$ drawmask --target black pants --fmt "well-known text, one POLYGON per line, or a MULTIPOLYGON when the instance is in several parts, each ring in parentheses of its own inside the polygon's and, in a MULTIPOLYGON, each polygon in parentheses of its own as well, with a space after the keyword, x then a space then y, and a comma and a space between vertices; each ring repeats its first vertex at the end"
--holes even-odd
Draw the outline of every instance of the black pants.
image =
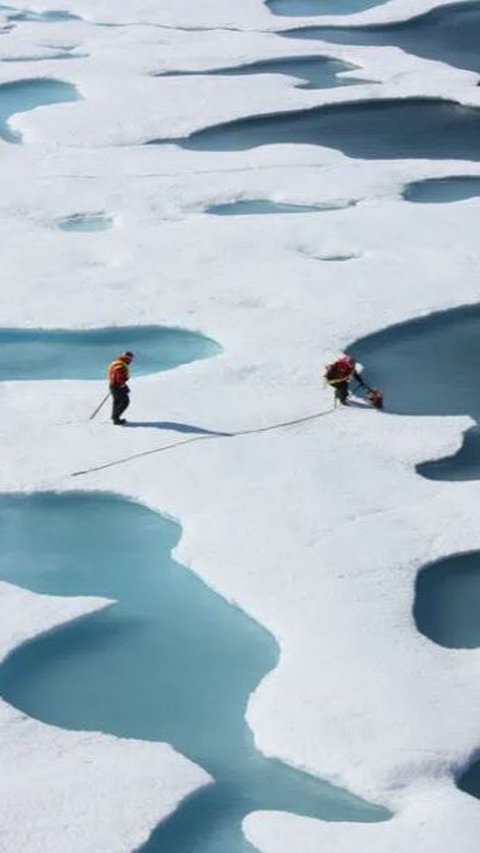
POLYGON ((128 390, 124 387, 111 386, 110 389, 113 401, 112 406, 112 419, 114 422, 120 419, 121 415, 128 407, 130 402, 128 390))
POLYGON ((349 384, 347 379, 345 381, 335 384, 335 397, 340 403, 344 404, 348 398, 349 390, 349 384))

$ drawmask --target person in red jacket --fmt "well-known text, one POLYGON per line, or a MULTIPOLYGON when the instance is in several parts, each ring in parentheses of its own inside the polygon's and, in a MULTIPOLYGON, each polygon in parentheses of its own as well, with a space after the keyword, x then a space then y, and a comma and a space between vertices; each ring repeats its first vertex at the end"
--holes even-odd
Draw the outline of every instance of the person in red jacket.
POLYGON ((129 374, 129 366, 135 355, 131 352, 127 351, 121 354, 109 365, 108 372, 108 376, 109 386, 113 401, 112 406, 112 420, 115 425, 122 425, 126 423, 126 419, 121 417, 124 411, 128 408, 130 401, 129 396, 130 390, 128 386, 129 374))
POLYGON ((356 369, 356 362, 352 357, 344 355, 331 364, 326 366, 325 375, 325 381, 335 389, 335 400, 340 402, 343 405, 347 405, 349 390, 349 383, 351 379, 355 379, 361 387, 367 387, 356 369))
POLYGON ((361 388, 366 390, 366 398, 371 405, 377 409, 383 409, 384 398, 383 393, 380 389, 370 387, 362 378, 356 367, 356 362, 351 356, 343 355, 334 362, 326 366, 324 377, 327 383, 333 387, 335 391, 335 401, 339 402, 343 405, 348 405, 349 387, 349 383, 353 378, 361 388))

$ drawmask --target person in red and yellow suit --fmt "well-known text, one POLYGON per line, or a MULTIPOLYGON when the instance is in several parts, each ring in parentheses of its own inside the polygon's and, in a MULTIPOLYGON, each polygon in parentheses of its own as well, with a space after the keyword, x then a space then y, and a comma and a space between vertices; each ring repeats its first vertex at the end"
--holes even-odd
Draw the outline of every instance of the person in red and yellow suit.
POLYGON ((353 378, 362 387, 368 387, 363 381, 356 368, 356 362, 352 357, 344 355, 332 363, 326 366, 324 377, 327 383, 333 387, 335 391, 335 400, 344 405, 348 405, 349 387, 349 383, 353 378))
POLYGON ((127 351, 121 354, 109 365, 108 372, 108 376, 109 386, 113 401, 112 406, 112 420, 115 425, 122 425, 126 423, 126 419, 121 417, 124 411, 128 408, 130 401, 129 396, 130 390, 128 386, 129 374, 129 366, 135 355, 131 352, 127 351))

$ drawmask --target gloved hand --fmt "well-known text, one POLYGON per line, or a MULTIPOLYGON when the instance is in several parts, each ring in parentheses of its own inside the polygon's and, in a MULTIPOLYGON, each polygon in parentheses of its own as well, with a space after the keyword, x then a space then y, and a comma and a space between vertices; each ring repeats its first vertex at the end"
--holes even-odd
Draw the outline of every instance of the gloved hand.
POLYGON ((124 390, 128 393, 130 393, 130 389, 128 385, 125 384, 123 387, 124 390))

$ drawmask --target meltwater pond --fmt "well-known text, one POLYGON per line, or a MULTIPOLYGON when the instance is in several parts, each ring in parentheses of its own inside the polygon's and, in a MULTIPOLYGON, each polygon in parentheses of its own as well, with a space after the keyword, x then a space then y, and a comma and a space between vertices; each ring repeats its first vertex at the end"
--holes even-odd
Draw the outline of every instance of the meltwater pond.
POLYGON ((386 409, 390 412, 407 415, 471 415, 476 420, 480 419, 480 381, 478 367, 480 360, 480 306, 476 305, 439 312, 382 330, 357 341, 347 350, 365 366, 365 377, 369 383, 385 390, 386 409))
POLYGON ((455 455, 422 463, 416 466, 417 472, 428 479, 440 481, 464 481, 480 479, 480 426, 474 426, 465 433, 461 449, 455 455))
POLYGON ((427 179, 410 183, 404 189, 403 196, 407 201, 419 203, 445 203, 461 201, 480 196, 480 176, 451 176, 451 177, 427 179))
POLYGON ((167 72, 156 75, 161 77, 194 76, 248 76, 260 74, 281 74, 298 78, 299 82, 294 85, 298 88, 314 89, 357 84, 363 81, 358 78, 338 76, 343 72, 357 70, 357 66, 320 56, 321 57, 292 57, 264 60, 239 66, 209 70, 201 72, 196 71, 188 72, 167 72))
POLYGON ((415 592, 414 617, 418 630, 440 645, 451 648, 480 648, 480 552, 472 552, 448 557, 424 567, 417 576, 415 592))
MULTIPOLYGON (((440 312, 386 329, 359 340, 349 348, 349 352, 365 366, 365 375, 368 382, 385 390, 385 405, 389 412, 411 415, 469 415, 480 423, 480 381, 478 371, 480 359, 480 306, 476 305, 440 312)), ((431 480, 463 480, 480 479, 480 428, 474 427, 466 433, 462 449, 453 457, 423 463, 417 466, 417 472, 431 480)))
POLYGON ((457 785, 459 789, 479 799, 480 799, 480 762, 477 762, 472 765, 461 775, 457 781, 457 785))
POLYGON ((75 20, 81 20, 78 16, 68 11, 54 10, 39 12, 28 10, 23 10, 13 7, 5 5, 0 5, 0 15, 4 16, 13 21, 55 22, 59 22, 75 20))
POLYGON ((478 48, 480 36, 480 2, 464 2, 455 4, 449 4, 408 20, 396 23, 351 27, 310 27, 291 30, 281 35, 293 38, 320 39, 324 41, 351 45, 396 46, 412 54, 428 59, 442 61, 456 67, 480 72, 480 52, 478 48))
POLYGON ((130 350, 135 353, 134 374, 141 375, 170 369, 179 365, 218 354, 222 349, 214 340, 189 330, 157 326, 134 326, 72 331, 33 329, 0 329, 0 380, 83 379, 100 379, 105 377, 106 365, 121 351, 130 350))
POLYGON ((343 15, 350 14, 370 8, 382 4, 386 0, 266 0, 266 4, 273 14, 279 15, 292 16, 334 15, 337 14, 343 15))
POLYGON ((205 212, 209 214, 221 216, 252 215, 304 213, 311 213, 341 209, 354 205, 354 201, 338 204, 329 204, 307 205, 288 203, 283 203, 266 200, 240 200, 238 201, 215 205, 206 208, 205 212))
POLYGON ((0 578, 37 592, 58 595, 95 595, 116 599, 116 605, 52 631, 16 649, 0 667, 0 693, 7 701, 35 718, 69 729, 104 731, 120 736, 168 742, 207 770, 216 782, 183 802, 171 818, 159 826, 142 850, 161 853, 244 853, 251 850, 241 832, 241 819, 252 809, 283 809, 327 820, 377 821, 387 819, 390 813, 272 759, 264 759, 256 750, 244 717, 248 696, 278 660, 278 645, 267 631, 207 587, 198 577, 171 558, 181 534, 179 525, 135 503, 110 495, 82 493, 44 494, 29 496, 0 496, 0 578))
POLYGON ((21 142, 21 135, 9 127, 9 119, 15 114, 32 110, 37 107, 79 100, 80 96, 74 85, 58 80, 37 78, 33 79, 13 82, 0 85, 0 137, 9 142, 16 143, 21 142))
POLYGON ((480 160, 480 110, 463 106, 447 100, 424 98, 412 98, 399 100, 389 99, 320 107, 306 110, 251 117, 216 125, 193 133, 186 138, 152 140, 150 144, 162 144, 175 143, 186 149, 213 151, 233 151, 250 149, 261 145, 287 143, 319 145, 338 149, 350 157, 370 159, 415 158, 480 160))
POLYGON ((84 233, 108 230, 112 228, 113 224, 113 219, 105 214, 101 213, 84 214, 76 213, 62 219, 58 220, 57 225, 61 230, 84 233))
MULTIPOLYGON (((471 649, 480 647, 480 551, 453 555, 425 566, 417 575, 415 590, 414 611, 415 622, 419 631, 435 642, 445 647, 471 649)), ((480 762, 476 761, 457 780, 457 785, 460 790, 480 799, 480 762)))

